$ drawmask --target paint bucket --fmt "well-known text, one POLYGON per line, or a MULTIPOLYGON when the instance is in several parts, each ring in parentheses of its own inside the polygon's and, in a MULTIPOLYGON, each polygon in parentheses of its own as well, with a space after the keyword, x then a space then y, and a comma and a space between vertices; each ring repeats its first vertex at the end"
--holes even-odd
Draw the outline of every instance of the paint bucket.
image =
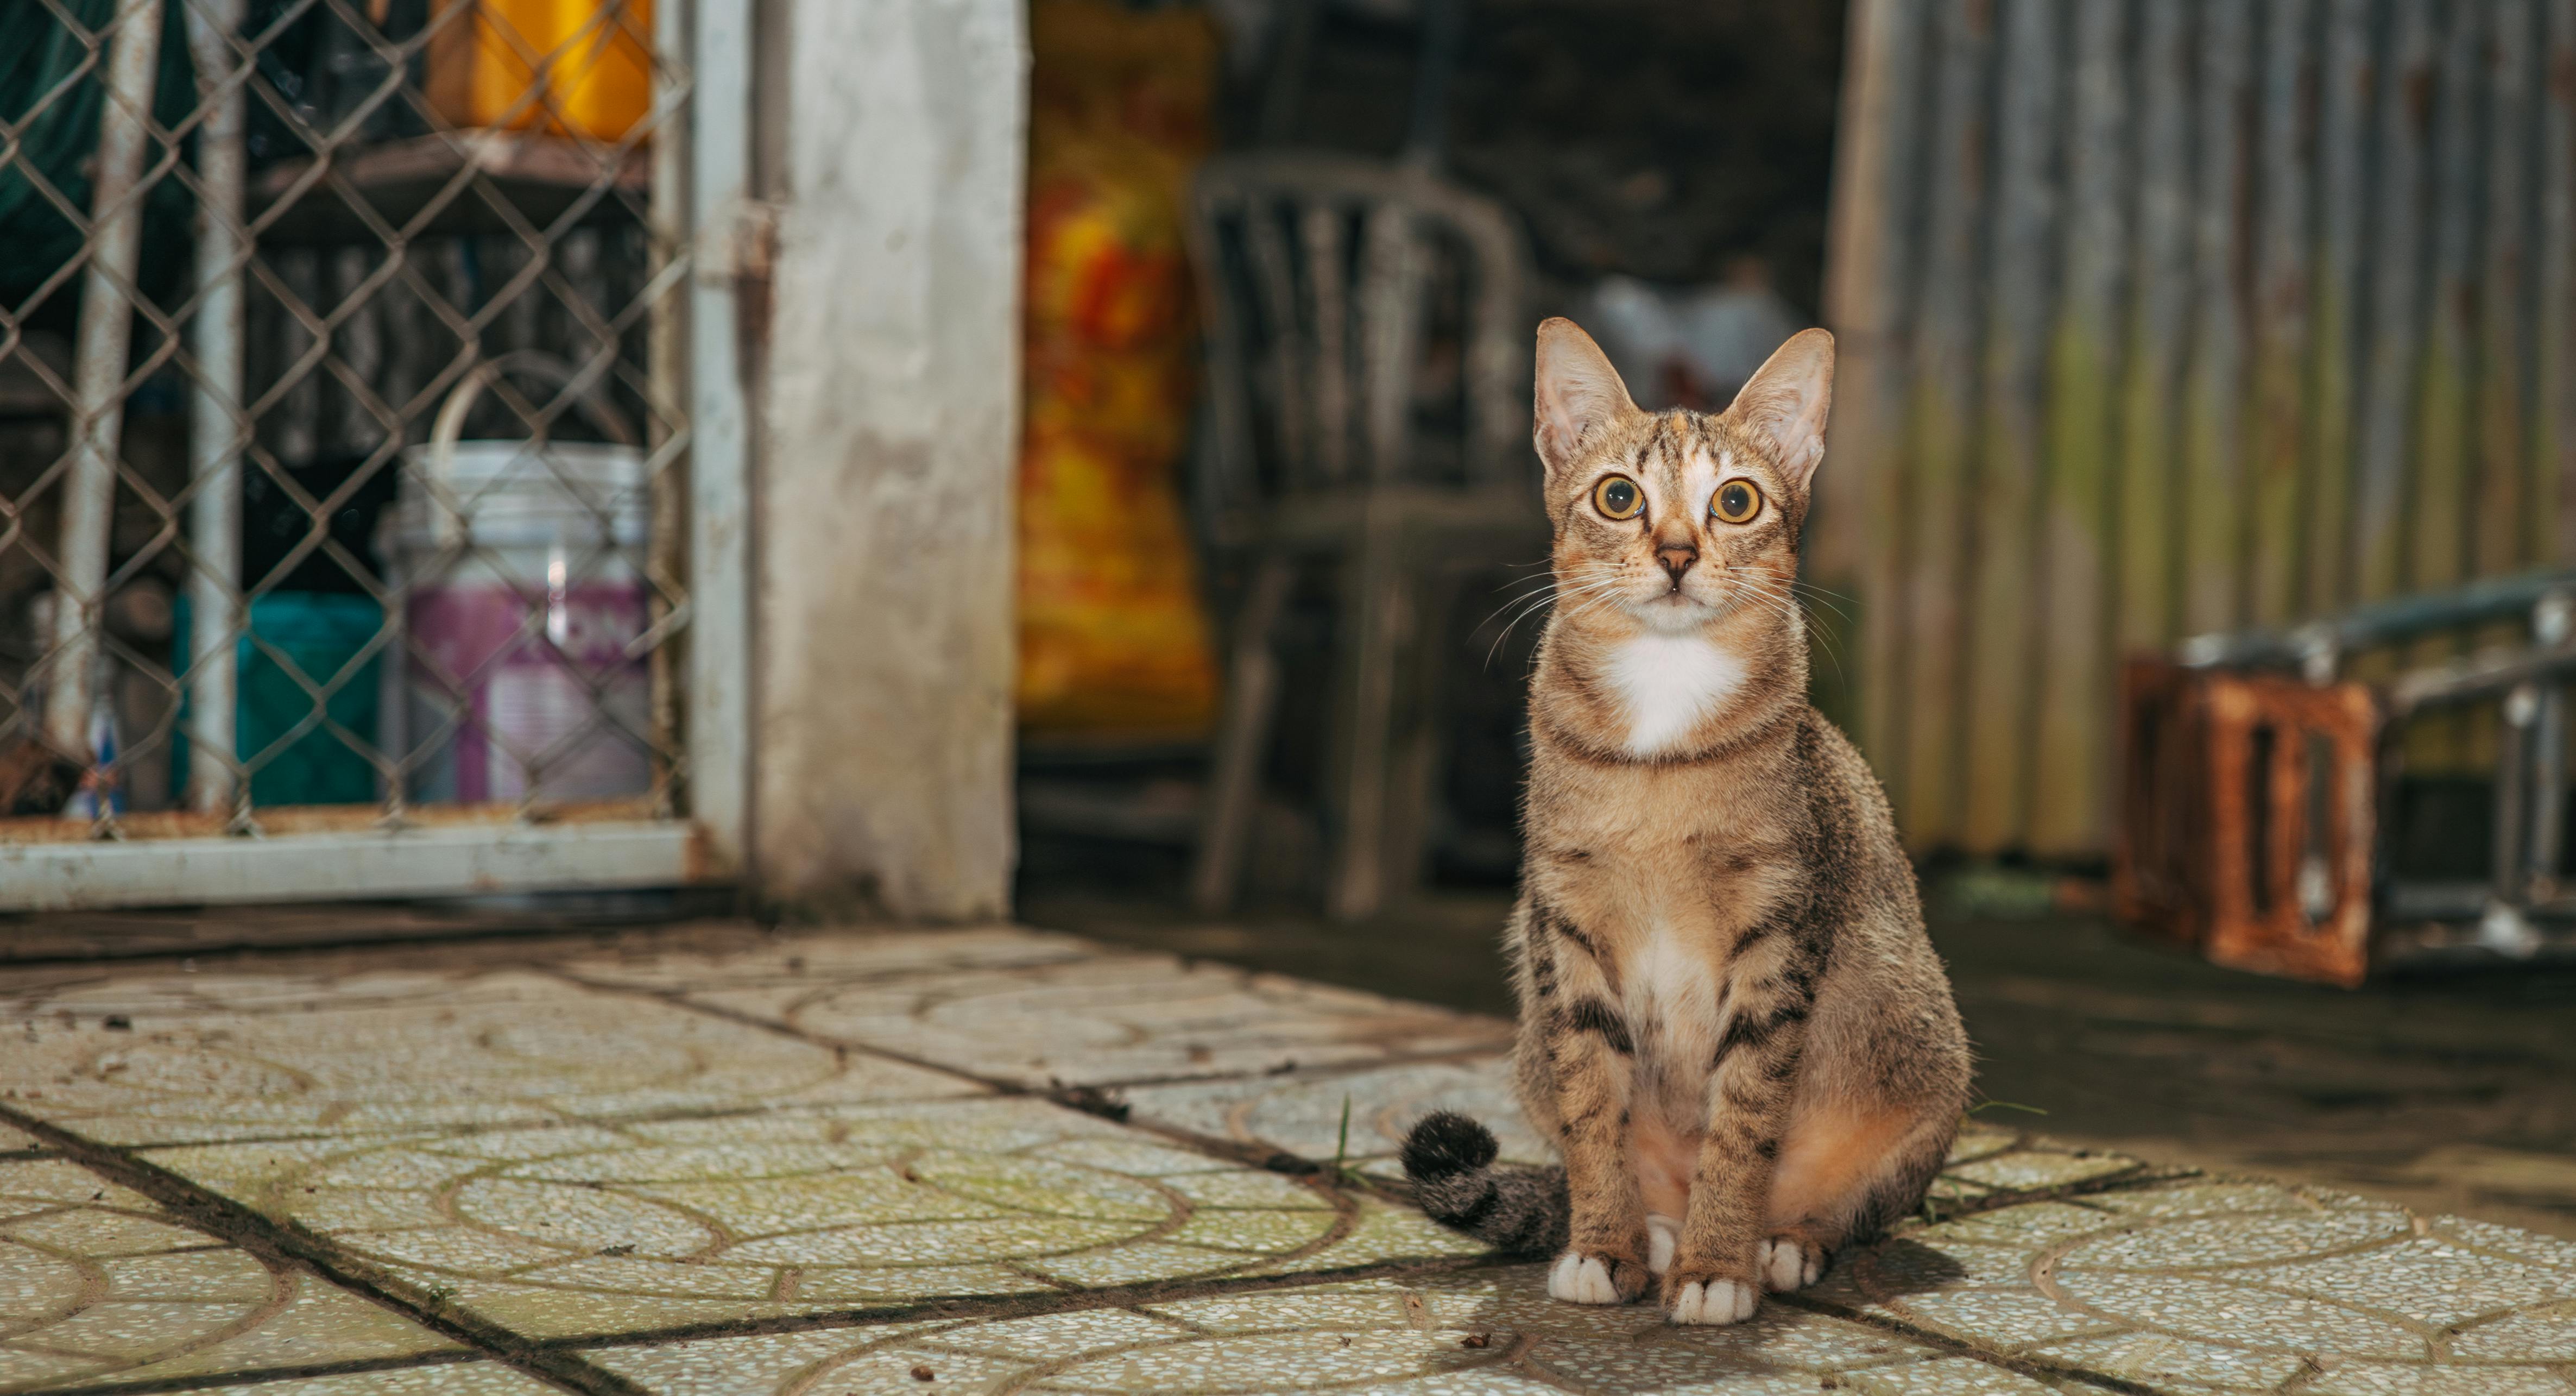
MULTIPOLYGON (((413 801, 580 801, 641 795, 649 789, 650 680, 642 641, 650 623, 646 585, 636 564, 649 532, 649 486, 643 454, 635 445, 457 439, 468 409, 492 376, 506 369, 564 381, 570 376, 544 356, 521 353, 490 361, 467 378, 443 406, 428 444, 408 450, 401 489, 385 520, 381 550, 398 591, 407 589, 408 662, 386 666, 403 691, 386 706, 386 747, 415 762, 406 792, 413 801)), ((613 436, 627 436, 622 420, 592 401, 591 414, 613 436)))

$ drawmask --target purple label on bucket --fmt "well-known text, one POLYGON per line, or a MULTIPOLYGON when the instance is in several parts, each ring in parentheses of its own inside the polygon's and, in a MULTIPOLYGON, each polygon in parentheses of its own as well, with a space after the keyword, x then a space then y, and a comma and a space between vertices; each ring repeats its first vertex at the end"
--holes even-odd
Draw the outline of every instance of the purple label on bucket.
POLYGON ((416 692, 447 698, 472 716, 450 739, 444 759, 453 761, 454 797, 467 802, 518 798, 527 791, 521 759, 551 755, 539 785, 551 798, 604 798, 644 792, 650 776, 641 748, 613 724, 595 728, 565 749, 562 742, 588 722, 597 685, 596 706, 634 721, 646 711, 650 682, 643 659, 626 657, 626 649, 647 627, 646 598, 640 581, 614 581, 522 590, 497 582, 441 586, 416 592, 407 609, 413 641, 432 663, 415 656, 408 666, 416 692))

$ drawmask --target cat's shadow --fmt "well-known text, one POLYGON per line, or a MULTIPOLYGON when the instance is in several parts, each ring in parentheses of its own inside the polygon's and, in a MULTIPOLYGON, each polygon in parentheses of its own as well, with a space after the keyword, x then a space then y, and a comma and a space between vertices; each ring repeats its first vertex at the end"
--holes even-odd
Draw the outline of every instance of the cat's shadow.
POLYGON ((1892 1298, 1946 1289, 1969 1278, 1968 1269, 1952 1255, 1910 1238, 1891 1238, 1850 1256, 1850 1280, 1873 1299, 1892 1298))

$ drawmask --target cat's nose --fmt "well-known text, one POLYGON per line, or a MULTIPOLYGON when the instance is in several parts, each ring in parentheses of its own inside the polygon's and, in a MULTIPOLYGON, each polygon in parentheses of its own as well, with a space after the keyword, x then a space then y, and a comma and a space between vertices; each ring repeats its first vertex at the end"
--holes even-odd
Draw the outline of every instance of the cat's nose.
POLYGON ((1659 562, 1677 587, 1684 575, 1695 562, 1697 557, 1696 547, 1688 544, 1659 546, 1656 554, 1659 562))

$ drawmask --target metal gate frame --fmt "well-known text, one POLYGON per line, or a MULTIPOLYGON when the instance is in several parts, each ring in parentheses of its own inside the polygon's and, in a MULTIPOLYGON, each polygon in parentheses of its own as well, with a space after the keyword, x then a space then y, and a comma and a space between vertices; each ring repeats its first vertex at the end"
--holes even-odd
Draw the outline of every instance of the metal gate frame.
POLYGON ((689 567, 688 665, 680 696, 690 773, 688 810, 677 818, 518 821, 496 806, 488 818, 245 836, 97 839, 67 820, 61 842, 0 842, 0 912, 666 887, 731 883, 743 872, 749 765, 749 431, 737 337, 738 280, 762 228, 750 192, 753 60, 750 0, 662 0, 655 14, 656 47, 690 57, 689 115, 655 140, 653 216, 687 259, 684 333, 672 337, 673 370, 685 381, 689 567))

